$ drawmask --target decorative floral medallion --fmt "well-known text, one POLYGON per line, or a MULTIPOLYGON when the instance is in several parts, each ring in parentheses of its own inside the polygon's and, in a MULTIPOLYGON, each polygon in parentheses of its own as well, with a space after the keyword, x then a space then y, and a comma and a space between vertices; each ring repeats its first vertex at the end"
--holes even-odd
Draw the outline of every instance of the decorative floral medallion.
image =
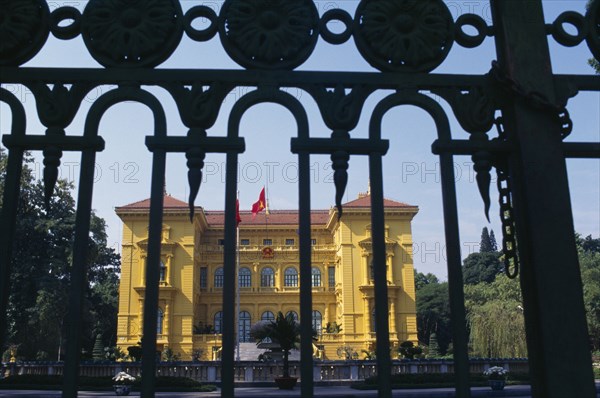
POLYGON ((179 43, 183 32, 182 13, 178 0, 91 0, 84 10, 82 24, 82 33, 85 44, 93 57, 101 64, 108 67, 153 67, 165 61, 172 53, 179 43))
POLYGON ((238 1, 226 0, 221 10, 219 32, 222 43, 229 56, 236 62, 246 68, 283 69, 293 69, 303 63, 310 55, 315 47, 318 36, 319 16, 313 1, 309 0, 242 0, 238 1))
POLYGON ((382 71, 407 72, 429 72, 442 63, 449 51, 454 41, 454 25, 451 14, 442 0, 362 0, 356 10, 354 34, 356 44, 358 49, 365 59, 374 67, 382 71))
POLYGON ((49 14, 49 10, 46 1, 40 0, 0 0, 0 65, 5 66, 9 65, 14 66, 22 64, 31 59, 43 46, 49 34, 48 22, 49 14))

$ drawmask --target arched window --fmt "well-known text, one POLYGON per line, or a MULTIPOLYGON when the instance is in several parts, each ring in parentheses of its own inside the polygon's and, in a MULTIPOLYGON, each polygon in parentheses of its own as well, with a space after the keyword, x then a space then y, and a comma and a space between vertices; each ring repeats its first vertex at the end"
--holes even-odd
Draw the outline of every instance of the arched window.
POLYGON ((241 311, 239 314, 239 332, 240 342, 250 342, 250 334, 251 320, 251 316, 249 312, 245 311, 241 311))
POLYGON ((243 267, 239 269, 239 287, 251 287, 251 271, 247 267, 243 267))
POLYGON ((214 318, 214 325, 215 333, 219 333, 218 334, 222 333, 222 315, 223 315, 221 311, 219 311, 215 313, 214 318))
POLYGON ((166 280, 166 270, 167 268, 163 261, 160 262, 159 275, 159 281, 161 282, 165 282, 166 280))
POLYGON ((312 314, 312 326, 315 331, 319 336, 322 332, 322 316, 320 312, 313 309, 312 314))
POLYGON ((297 321, 298 321, 299 318, 297 312, 293 311, 289 311, 286 313, 286 317, 291 314, 292 315, 294 320, 297 321))
POLYGON ((298 287, 298 271, 293 267, 288 267, 284 272, 284 286, 289 287, 298 287))
POLYGON ((273 287, 274 285, 274 270, 270 267, 266 267, 261 270, 261 287, 273 287))
POLYGON ((275 320, 275 317, 273 312, 269 311, 264 311, 261 317, 262 322, 263 321, 271 321, 275 320))
POLYGON ((162 310, 163 309, 158 308, 157 323, 157 333, 158 335, 162 335, 163 331, 163 326, 164 314, 162 310))
POLYGON ((321 271, 316 267, 312 267, 311 272, 311 283, 312 287, 320 287, 321 285, 321 271))
POLYGON ((221 288, 223 287, 224 273, 223 269, 224 268, 220 267, 215 270, 214 279, 214 287, 217 288, 221 288))

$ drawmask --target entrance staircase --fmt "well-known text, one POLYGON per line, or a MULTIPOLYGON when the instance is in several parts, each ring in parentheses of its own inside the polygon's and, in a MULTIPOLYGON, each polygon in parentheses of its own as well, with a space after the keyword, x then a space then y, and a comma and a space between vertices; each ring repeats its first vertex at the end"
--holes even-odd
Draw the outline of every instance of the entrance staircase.
MULTIPOLYGON (((249 342, 240 343, 240 361, 258 361, 259 355, 264 353, 268 351, 267 349, 257 347, 256 343, 249 342)), ((297 350, 291 350, 289 356, 289 360, 294 361, 298 361, 301 353, 297 350)), ((237 352, 236 357, 237 359, 237 352)))

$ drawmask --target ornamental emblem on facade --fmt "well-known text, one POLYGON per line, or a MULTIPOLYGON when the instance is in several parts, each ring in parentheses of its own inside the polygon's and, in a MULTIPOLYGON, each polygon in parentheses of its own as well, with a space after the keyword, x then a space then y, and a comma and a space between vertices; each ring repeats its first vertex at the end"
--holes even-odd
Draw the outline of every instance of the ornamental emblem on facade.
POLYGON ((262 249, 262 258, 265 259, 270 259, 274 257, 274 252, 273 248, 269 247, 266 247, 262 249))

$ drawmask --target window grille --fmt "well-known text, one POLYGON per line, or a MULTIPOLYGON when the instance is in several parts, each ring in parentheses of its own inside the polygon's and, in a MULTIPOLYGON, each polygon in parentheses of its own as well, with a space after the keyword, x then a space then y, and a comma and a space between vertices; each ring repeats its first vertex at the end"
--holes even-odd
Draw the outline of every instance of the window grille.
POLYGON ((241 267, 239 271, 239 287, 243 287, 246 288, 251 287, 251 270, 245 267, 241 267))
POLYGON ((220 267, 215 270, 214 277, 214 287, 217 288, 223 288, 224 282, 224 272, 223 267, 220 267))
POLYGON ((290 267, 285 270, 284 275, 284 286, 287 287, 298 287, 298 272, 295 268, 291 267, 290 267))
POLYGON ((273 287, 274 285, 274 271, 271 267, 266 267, 261 270, 261 287, 273 287))

